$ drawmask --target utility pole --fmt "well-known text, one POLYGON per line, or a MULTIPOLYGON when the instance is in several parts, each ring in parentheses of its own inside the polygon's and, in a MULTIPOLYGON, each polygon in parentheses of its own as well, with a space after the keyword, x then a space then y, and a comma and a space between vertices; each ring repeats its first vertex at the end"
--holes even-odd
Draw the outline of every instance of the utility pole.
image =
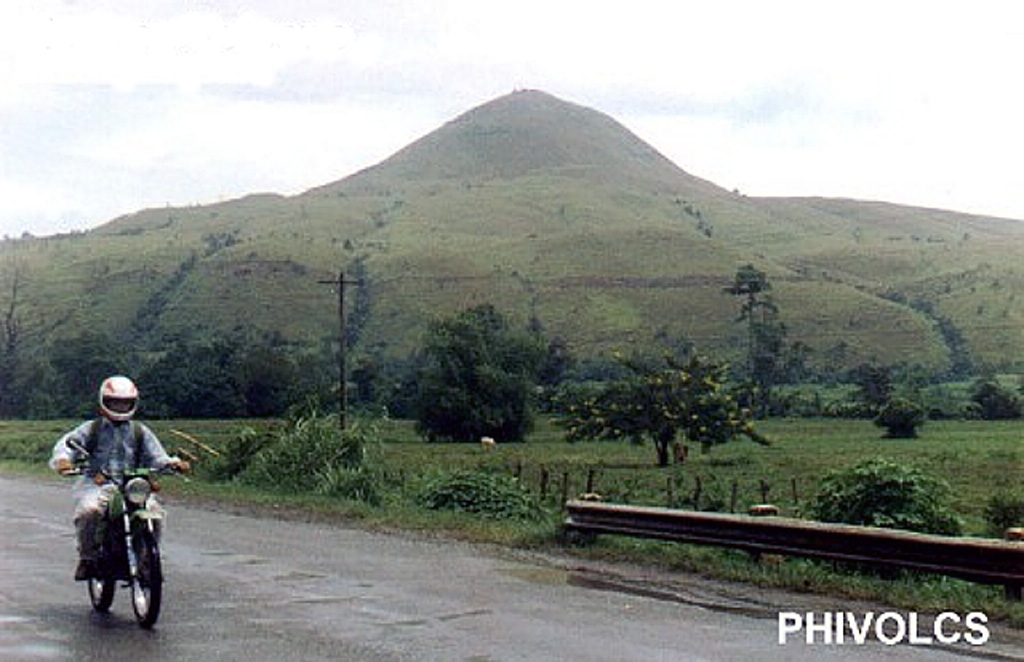
POLYGON ((343 432, 346 427, 347 397, 346 339, 345 312, 344 294, 346 285, 360 285, 362 281, 345 281, 345 272, 341 269, 336 280, 322 280, 317 283, 335 286, 338 294, 339 338, 338 368, 339 372, 339 427, 343 432))

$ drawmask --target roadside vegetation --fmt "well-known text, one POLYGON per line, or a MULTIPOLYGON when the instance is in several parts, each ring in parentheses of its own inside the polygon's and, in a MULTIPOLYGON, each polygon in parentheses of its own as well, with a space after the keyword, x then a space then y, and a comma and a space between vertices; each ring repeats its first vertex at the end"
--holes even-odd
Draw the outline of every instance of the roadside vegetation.
MULTIPOLYGON (((538 319, 520 329, 489 303, 431 323, 418 350, 399 371, 363 356, 350 371, 348 400, 353 409, 343 429, 325 369, 305 369, 237 342, 192 351, 184 361, 159 359, 151 398, 143 398, 154 429, 173 450, 194 460, 196 477, 169 488, 171 495, 272 513, 358 522, 363 526, 407 529, 602 559, 626 560, 722 578, 844 597, 872 599, 911 609, 982 610, 990 616, 1024 626, 1024 605, 1004 599, 1002 589, 913 573, 885 574, 798 559, 757 560, 736 551, 599 536, 595 544, 579 546, 561 536, 564 503, 581 496, 616 503, 736 513, 769 503, 786 516, 952 535, 1002 536, 1007 528, 1024 527, 1024 491, 1018 486, 1024 463, 1021 391, 1011 378, 986 369, 971 375, 931 374, 907 366, 859 365, 840 376, 808 370, 806 348, 789 338, 766 275, 748 264, 725 291, 736 297, 746 337, 744 366, 732 366, 703 356, 686 339, 662 337, 660 354, 638 349, 607 359, 573 357, 564 340, 548 337, 538 319)), ((0 422, 0 462, 41 472, 55 437, 72 424, 68 421, 0 422)), ((91 371, 113 372, 110 363, 72 364, 81 380, 91 371)))
MULTIPOLYGON (((652 459, 651 446, 609 441, 567 443, 564 430, 542 415, 525 442, 494 445, 424 443, 413 421, 361 417, 341 436, 334 416, 310 414, 292 420, 153 420, 152 427, 171 449, 199 457, 196 474, 190 481, 167 480, 168 497, 267 513, 346 522, 371 528, 417 530, 459 538, 578 555, 589 558, 643 563, 665 569, 853 599, 879 600, 904 609, 983 610, 993 618, 1024 626, 1024 606, 1004 599, 1002 589, 944 578, 907 574, 884 578, 799 559, 759 562, 738 551, 604 536, 586 548, 567 545, 560 535, 563 500, 591 491, 612 502, 738 512, 765 501, 778 505, 786 516, 811 517, 821 496, 841 491, 835 472, 877 462, 877 457, 924 479, 926 491, 940 484, 946 506, 966 535, 999 536, 1005 527, 1024 525, 1024 497, 1017 484, 1024 468, 1023 422, 933 421, 917 439, 888 439, 868 420, 784 419, 761 421, 758 428, 774 441, 769 447, 736 441, 661 468, 652 459), (201 441, 220 455, 201 450, 180 432, 201 441)), ((43 474, 51 444, 73 421, 0 422, 0 457, 5 470, 43 474)), ((908 514, 917 507, 911 499, 903 510, 908 514)))

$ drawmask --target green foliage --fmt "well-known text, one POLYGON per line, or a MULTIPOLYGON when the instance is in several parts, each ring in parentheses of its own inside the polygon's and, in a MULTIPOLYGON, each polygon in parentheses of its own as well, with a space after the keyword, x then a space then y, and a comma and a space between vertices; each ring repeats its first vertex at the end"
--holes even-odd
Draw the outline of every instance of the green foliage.
POLYGON ((481 305, 432 324, 424 348, 425 365, 421 376, 417 407, 418 430, 430 441, 457 441, 476 442, 483 436, 490 436, 502 443, 521 441, 533 425, 531 398, 538 370, 545 353, 545 346, 539 336, 512 329, 506 319, 490 305, 481 305))
POLYGON ((244 410, 244 399, 239 390, 232 366, 239 349, 239 344, 223 338, 209 344, 195 344, 180 342, 168 348, 164 356, 143 372, 138 379, 147 411, 156 416, 185 416, 191 418, 225 418, 239 416, 244 410))
POLYGON ((746 321, 748 336, 746 371, 750 386, 748 395, 750 402, 755 404, 761 413, 765 413, 771 394, 771 389, 782 377, 786 328, 778 319, 779 310, 769 293, 772 287, 765 273, 748 264, 737 269, 732 286, 725 289, 727 293, 745 298, 738 321, 746 321))
POLYGON ((220 450, 218 455, 210 459, 202 465, 202 471, 212 479, 218 481, 225 481, 232 480, 244 473, 251 463, 254 457, 264 448, 275 442, 275 435, 268 431, 260 432, 251 427, 245 427, 229 438, 227 442, 220 450))
POLYGON ((55 414, 62 416, 87 417, 92 415, 97 405, 97 394, 100 383, 107 377, 124 372, 125 353, 122 347, 104 333, 88 331, 75 336, 63 339, 52 347, 49 353, 49 364, 54 372, 49 376, 53 381, 46 389, 53 395, 57 410, 55 414))
POLYGON ((996 493, 987 502, 984 511, 984 518, 988 526, 988 531, 991 535, 1002 537, 1007 529, 1024 526, 1024 494, 1017 492, 1011 492, 1003 490, 996 493))
POLYGON ((926 420, 926 412, 919 404, 903 398, 892 398, 882 406, 874 420, 875 425, 887 429, 885 437, 903 439, 917 437, 917 428, 924 424, 926 420))
POLYGON ((374 506, 379 506, 383 501, 381 480, 380 476, 370 468, 365 466, 354 467, 336 466, 317 473, 316 493, 327 496, 361 502, 374 506))
POLYGON ((161 357, 143 370, 139 377, 147 415, 161 417, 216 418, 281 416, 291 404, 305 395, 316 395, 323 388, 307 376, 324 372, 322 365, 311 365, 307 359, 294 357, 268 339, 259 339, 237 335, 217 337, 210 342, 177 342, 167 348, 161 357))
POLYGON ((858 400, 876 412, 883 407, 892 397, 894 389, 891 371, 888 367, 870 364, 861 364, 852 373, 853 379, 858 387, 858 400))
POLYGON ((570 441, 593 439, 627 439, 639 444, 647 437, 655 444, 659 466, 667 465, 670 447, 680 433, 689 440, 700 444, 703 450, 724 443, 741 434, 765 445, 768 441, 755 431, 747 413, 741 409, 726 387, 725 367, 695 356, 682 364, 670 359, 662 366, 652 366, 635 359, 622 361, 632 372, 627 377, 604 384, 594 394, 579 393, 565 407, 566 415, 559 421, 566 429, 566 438, 570 441))
POLYGON ((362 469, 367 445, 373 437, 372 433, 360 426, 349 427, 343 432, 339 430, 337 418, 332 416, 299 417, 275 432, 272 440, 261 447, 254 455, 240 476, 244 483, 288 492, 335 493, 342 489, 361 490, 367 487, 359 482, 362 478, 351 473, 362 469))
POLYGON ((0 459, 11 460, 40 465, 48 461, 54 444, 64 430, 54 428, 43 434, 16 434, 4 428, 0 434, 0 459))
POLYGON ((537 520, 543 515, 543 511, 536 499, 511 475, 480 471, 463 471, 435 477, 429 480, 417 496, 417 502, 424 507, 433 510, 452 510, 477 514, 493 519, 508 519, 537 520))
POLYGON ((950 505, 950 488, 944 481, 926 474, 916 467, 899 464, 891 460, 880 458, 861 462, 849 468, 832 472, 826 476, 810 506, 811 517, 820 521, 899 529, 945 535, 961 535, 961 524, 950 505))
POLYGON ((981 379, 974 385, 971 395, 971 401, 977 405, 979 416, 986 420, 1003 420, 1020 418, 1024 412, 1024 404, 1018 394, 1002 386, 995 379, 981 379))

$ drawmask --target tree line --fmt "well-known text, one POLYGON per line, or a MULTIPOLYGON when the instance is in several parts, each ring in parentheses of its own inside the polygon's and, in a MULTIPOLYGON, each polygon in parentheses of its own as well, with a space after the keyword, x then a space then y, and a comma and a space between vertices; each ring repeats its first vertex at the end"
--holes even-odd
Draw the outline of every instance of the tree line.
MULTIPOLYGON (((800 400, 783 386, 816 378, 806 365, 809 351, 801 342, 790 342, 766 274, 747 264, 724 291, 739 299, 737 323, 746 328, 746 359, 732 366, 700 356, 685 338, 655 337, 661 351, 613 357, 574 357, 565 339, 548 336, 538 318, 519 329, 490 304, 470 308, 429 324, 420 347, 404 357, 386 356, 381 348, 354 355, 347 377, 348 402, 356 410, 415 420, 428 441, 476 441, 485 436, 505 441, 520 441, 530 432, 534 411, 545 410, 565 420, 570 440, 601 436, 653 440, 661 461, 667 461, 670 445, 681 435, 706 448, 739 435, 756 439, 749 421, 768 415, 882 416, 911 434, 928 417, 1019 418, 1024 410, 1019 393, 990 375, 977 379, 968 401, 940 409, 929 405, 903 385, 922 378, 904 367, 861 365, 842 377, 858 389, 854 396, 838 404, 800 400)), ((20 282, 15 271, 5 307, 0 308, 0 417, 27 419, 92 415, 96 384, 111 373, 129 373, 144 391, 143 414, 150 417, 276 417, 302 405, 329 412, 338 400, 337 345, 325 339, 319 347, 297 346, 273 335, 258 336, 242 332, 205 338, 174 338, 157 350, 133 348, 100 332, 85 332, 41 349, 26 344, 17 312, 20 282)))

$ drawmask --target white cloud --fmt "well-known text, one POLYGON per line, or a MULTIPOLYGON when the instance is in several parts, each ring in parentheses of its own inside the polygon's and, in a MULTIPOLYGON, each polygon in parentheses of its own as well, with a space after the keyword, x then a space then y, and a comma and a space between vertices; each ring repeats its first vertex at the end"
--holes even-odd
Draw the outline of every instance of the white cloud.
POLYGON ((295 61, 345 60, 360 66, 376 59, 380 44, 359 40, 351 28, 341 23, 302 21, 280 23, 249 12, 228 18, 205 10, 186 10, 181 14, 152 18, 133 16, 131 11, 78 11, 51 7, 49 11, 16 11, 5 16, 0 31, 0 60, 4 65, 4 80, 7 88, 25 85, 110 85, 121 91, 141 85, 174 85, 189 91, 206 84, 225 83, 270 86, 284 66, 295 61))
POLYGON ((151 204, 185 204, 260 191, 297 192, 371 165, 466 109, 518 87, 536 87, 613 115, 689 172, 753 194, 839 195, 885 199, 1024 217, 1013 174, 1024 136, 1016 127, 1024 108, 1015 73, 1024 51, 1017 3, 980 0, 975 3, 754 1, 680 2, 637 0, 627 3, 442 0, 436 3, 317 0, 232 2, 212 0, 187 6, 155 0, 70 2, 17 0, 0 5, 0 174, 0 232, 18 233, 45 218, 91 225, 151 204))

